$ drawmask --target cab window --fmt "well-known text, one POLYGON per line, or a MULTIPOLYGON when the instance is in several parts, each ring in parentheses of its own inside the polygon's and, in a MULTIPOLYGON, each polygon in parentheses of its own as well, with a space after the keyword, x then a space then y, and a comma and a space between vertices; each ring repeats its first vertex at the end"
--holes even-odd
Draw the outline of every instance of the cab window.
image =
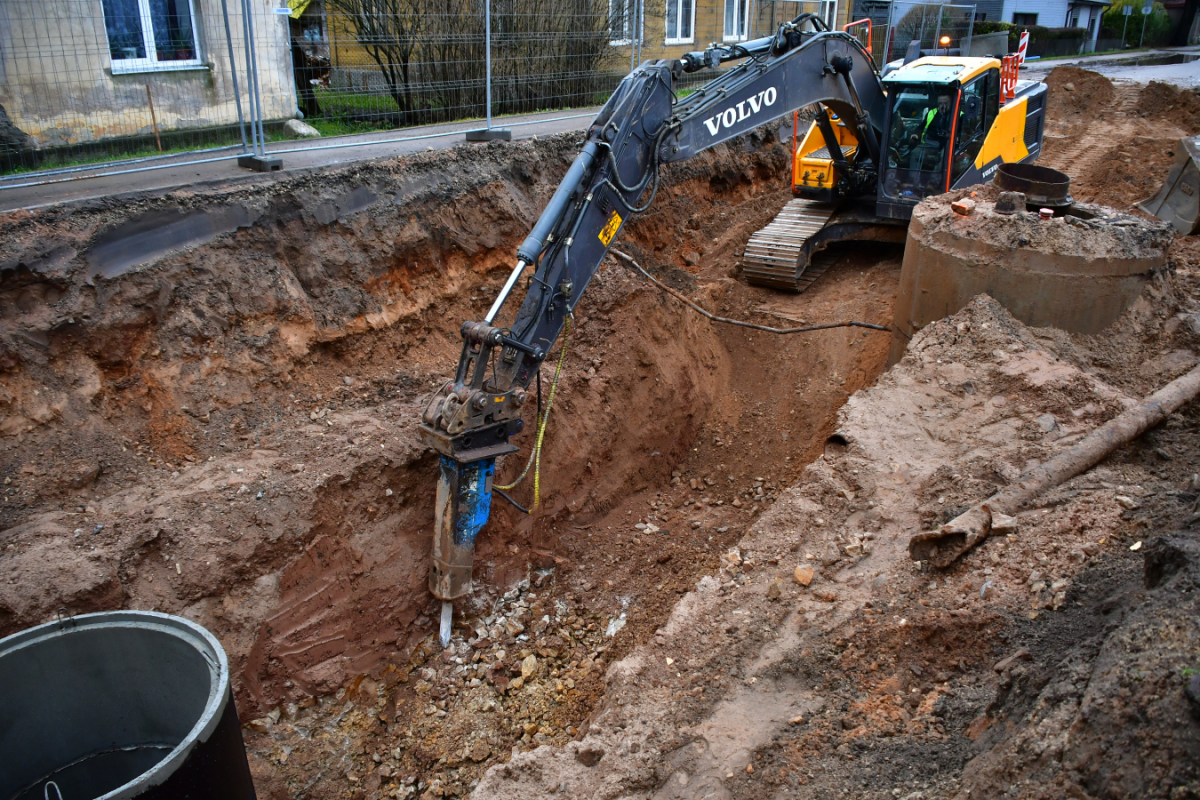
POLYGON ((959 179, 969 168, 979 153, 995 113, 992 109, 992 103, 998 100, 998 84, 994 93, 990 85, 999 81, 994 81, 991 70, 963 86, 956 123, 956 132, 951 185, 959 179))
POLYGON ((915 201, 945 190, 947 155, 952 129, 956 87, 945 85, 912 84, 895 86, 889 94, 889 124, 886 163, 882 185, 884 197, 915 201))

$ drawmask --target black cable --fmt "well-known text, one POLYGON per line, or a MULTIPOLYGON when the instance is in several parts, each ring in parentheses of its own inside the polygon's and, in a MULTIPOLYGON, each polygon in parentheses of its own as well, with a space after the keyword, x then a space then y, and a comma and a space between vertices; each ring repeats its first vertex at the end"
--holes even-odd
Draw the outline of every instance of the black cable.
POLYGON ((858 321, 850 321, 781 329, 718 316, 704 309, 677 291, 663 284, 651 275, 630 256, 613 248, 610 252, 627 262, 659 288, 682 302, 711 321, 777 334, 793 334, 845 327, 858 327, 887 332, 893 330, 889 327, 858 321))
POLYGON ((531 511, 518 503, 510 496, 505 492, 495 487, 492 491, 507 501, 518 510, 527 515, 531 514, 531 511))
MULTIPOLYGON (((650 196, 643 206, 636 207, 629 204, 608 179, 605 179, 603 183, 614 189, 617 198, 629 213, 637 214, 645 211, 650 208, 656 196, 660 180, 660 157, 661 143, 669 132, 680 126, 678 122, 673 124, 665 120, 655 139, 652 153, 651 172, 653 179, 653 185, 650 196)), ((613 175, 619 180, 614 163, 613 175)))

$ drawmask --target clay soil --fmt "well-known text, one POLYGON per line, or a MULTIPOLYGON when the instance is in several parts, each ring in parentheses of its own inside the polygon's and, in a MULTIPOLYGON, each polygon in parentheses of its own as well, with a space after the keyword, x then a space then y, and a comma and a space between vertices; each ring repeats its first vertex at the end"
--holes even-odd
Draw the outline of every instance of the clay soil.
MULTIPOLYGON (((1200 668, 1196 604, 1200 418, 1191 408, 1021 514, 1013 536, 991 540, 944 573, 908 561, 907 535, 951 517, 1196 363, 1200 336, 1200 264, 1194 242, 1177 239, 1170 266, 1116 325, 1092 338, 1024 327, 986 297, 918 334, 900 364, 885 371, 890 334, 846 328, 787 338, 708 323, 613 259, 604 264, 577 312, 541 469, 543 505, 528 517, 498 501, 476 556, 476 593, 459 607, 451 648, 436 647, 436 607, 426 590, 436 459, 413 431, 424 403, 457 362, 460 320, 481 318, 507 274, 512 254, 574 155, 575 141, 561 138, 474 147, 256 182, 10 214, 0 219, 0 636, 66 613, 135 607, 185 615, 214 631, 227 650, 259 797, 905 797, 1200 797, 1200 726, 1186 686, 1200 668), (153 249, 143 231, 195 219, 229 232, 197 235, 187 247, 153 249)), ((736 263, 747 238, 783 206, 789 145, 765 129, 670 170, 653 210, 629 223, 616 246, 712 312, 769 325, 859 320, 888 325, 901 266, 898 248, 854 246, 803 296, 748 287, 736 263)), ((1091 73, 1053 72, 1045 163, 1072 172, 1077 198, 1124 208, 1157 188, 1194 100, 1169 87, 1115 87, 1091 73)), ((524 452, 499 467, 504 480, 520 473, 524 452)), ((529 480, 513 494, 529 503, 529 480)))

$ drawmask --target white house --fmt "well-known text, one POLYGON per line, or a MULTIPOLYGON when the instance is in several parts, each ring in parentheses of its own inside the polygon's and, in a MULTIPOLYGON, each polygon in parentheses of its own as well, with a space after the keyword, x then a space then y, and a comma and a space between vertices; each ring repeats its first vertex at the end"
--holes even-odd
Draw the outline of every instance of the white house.
MULTIPOLYGON (((1052 28, 1071 27, 1085 28, 1088 32, 1084 50, 1089 51, 1093 50, 1099 34, 1101 13, 1110 5, 1110 0, 978 0, 975 4, 975 21, 1003 22, 1019 25, 1039 26, 1052 28)), ((892 0, 855 0, 853 15, 855 19, 869 17, 878 25, 886 24, 892 0)), ((972 4, 970 0, 946 0, 958 4, 972 4)))
POLYGON ((989 14, 988 19, 1020 25, 1038 25, 1046 27, 1082 27, 1088 30, 1085 50, 1093 50, 1099 34, 1101 13, 1110 5, 1109 0, 1003 0, 999 2, 978 5, 981 11, 985 5, 998 6, 998 18, 989 14))

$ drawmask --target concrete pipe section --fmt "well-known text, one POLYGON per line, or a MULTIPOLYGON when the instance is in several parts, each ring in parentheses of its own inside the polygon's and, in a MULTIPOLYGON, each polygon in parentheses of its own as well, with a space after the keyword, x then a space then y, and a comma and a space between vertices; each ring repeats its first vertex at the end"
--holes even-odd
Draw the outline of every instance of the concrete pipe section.
POLYGON ((208 631, 185 619, 152 612, 119 611, 64 618, 0 639, 0 800, 115 800, 122 798, 209 800, 254 800, 255 795, 231 690, 228 662, 221 645, 208 631))
MULTIPOLYGON (((1110 325, 1135 302, 1154 273, 1164 268, 1173 233, 1167 224, 1096 205, 1078 203, 1042 208, 1019 192, 1004 192, 994 183, 927 199, 915 208, 908 232, 895 311, 890 364, 898 361, 912 336, 927 324, 954 314, 979 294, 988 294, 1004 305, 1015 318, 1032 327, 1055 327, 1069 332, 1093 334, 1110 325)), ((1040 182, 1030 188, 1046 193, 1045 175, 1023 174, 1040 182)), ((1055 190, 1069 200, 1065 181, 1055 190)))

